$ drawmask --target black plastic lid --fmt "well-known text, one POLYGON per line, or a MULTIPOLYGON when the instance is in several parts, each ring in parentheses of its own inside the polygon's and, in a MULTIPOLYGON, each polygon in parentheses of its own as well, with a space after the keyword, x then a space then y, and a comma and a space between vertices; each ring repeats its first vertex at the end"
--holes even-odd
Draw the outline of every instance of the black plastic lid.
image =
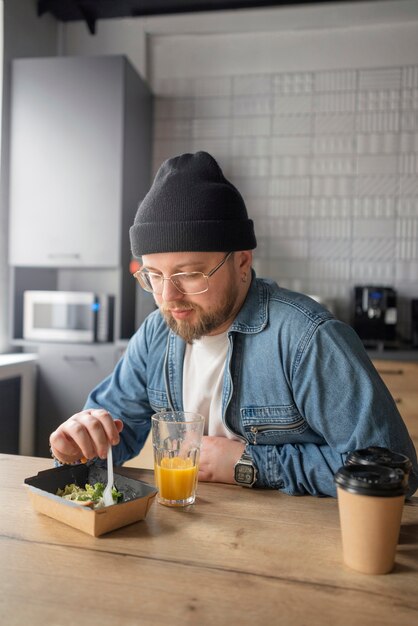
POLYGON ((402 454, 392 451, 387 448, 375 446, 364 448, 349 453, 346 460, 346 464, 361 464, 366 465, 375 464, 393 468, 397 468, 401 469, 408 474, 412 467, 412 463, 408 457, 402 454))
POLYGON ((404 472, 398 468, 393 469, 385 466, 375 465, 354 464, 341 467, 335 474, 334 479, 338 487, 355 494, 383 497, 392 497, 404 495, 406 491, 406 487, 404 483, 404 472))

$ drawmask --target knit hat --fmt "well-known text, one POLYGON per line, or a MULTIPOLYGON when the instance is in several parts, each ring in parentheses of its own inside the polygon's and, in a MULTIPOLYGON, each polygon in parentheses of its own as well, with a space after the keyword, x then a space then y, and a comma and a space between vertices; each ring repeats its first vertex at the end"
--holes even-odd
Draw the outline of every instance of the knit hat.
POLYGON ((250 250, 256 247, 253 221, 249 219, 244 201, 240 193, 224 176, 219 166, 212 156, 205 152, 198 152, 194 154, 185 154, 166 160, 161 166, 148 193, 140 204, 135 217, 134 224, 130 229, 130 237, 132 253, 136 257, 149 254, 165 252, 224 251, 250 250))

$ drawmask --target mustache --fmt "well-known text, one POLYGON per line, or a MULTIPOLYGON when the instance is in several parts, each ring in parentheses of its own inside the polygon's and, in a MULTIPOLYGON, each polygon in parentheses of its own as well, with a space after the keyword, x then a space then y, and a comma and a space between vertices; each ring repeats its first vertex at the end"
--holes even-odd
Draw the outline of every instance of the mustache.
POLYGON ((167 302, 169 303, 164 303, 160 305, 160 309, 162 313, 164 313, 169 314, 172 310, 179 311, 197 310, 199 307, 196 305, 189 303, 185 303, 182 305, 177 304, 179 303, 173 303, 167 302))

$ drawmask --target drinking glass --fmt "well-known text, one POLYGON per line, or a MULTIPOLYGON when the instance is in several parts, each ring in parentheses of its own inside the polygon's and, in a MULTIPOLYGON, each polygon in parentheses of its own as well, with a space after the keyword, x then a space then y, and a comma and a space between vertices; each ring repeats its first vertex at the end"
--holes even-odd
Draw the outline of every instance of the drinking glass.
POLYGON ((186 506, 195 502, 200 454, 205 419, 202 415, 192 412, 172 411, 174 412, 164 411, 153 415, 151 419, 152 425, 152 437, 154 457, 154 465, 156 485, 158 489, 157 502, 167 506, 186 506))

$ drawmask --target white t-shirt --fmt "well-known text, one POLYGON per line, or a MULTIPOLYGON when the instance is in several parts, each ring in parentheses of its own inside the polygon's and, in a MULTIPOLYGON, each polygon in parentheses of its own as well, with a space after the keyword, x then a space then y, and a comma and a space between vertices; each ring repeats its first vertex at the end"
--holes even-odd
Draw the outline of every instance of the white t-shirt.
POLYGON ((227 332, 216 335, 203 337, 186 346, 183 368, 183 406, 185 411, 197 412, 205 417, 205 434, 213 436, 222 436, 232 439, 239 439, 225 427, 222 421, 222 393, 224 373, 228 348, 227 332))

